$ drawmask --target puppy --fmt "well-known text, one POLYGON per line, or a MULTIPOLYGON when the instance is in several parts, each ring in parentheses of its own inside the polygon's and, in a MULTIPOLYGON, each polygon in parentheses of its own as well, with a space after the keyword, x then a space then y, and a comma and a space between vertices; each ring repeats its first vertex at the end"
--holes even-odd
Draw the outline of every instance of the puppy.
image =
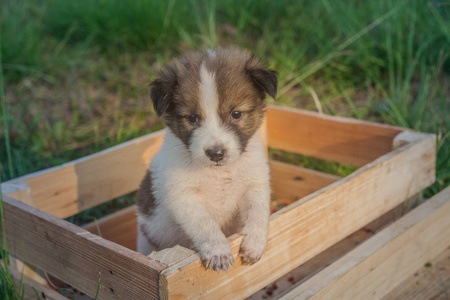
POLYGON ((244 236, 240 247, 240 255, 245 263, 253 263, 259 260, 266 248, 270 210, 269 168, 258 130, 264 119, 266 93, 275 99, 277 87, 277 72, 267 69, 248 51, 235 48, 220 49, 192 52, 173 60, 161 71, 158 78, 151 83, 151 96, 156 113, 164 118, 167 129, 162 147, 153 159, 138 191, 137 202, 138 235, 137 250, 146 254, 179 244, 198 251, 206 267, 217 271, 226 270, 234 263, 227 236, 240 231, 244 236))

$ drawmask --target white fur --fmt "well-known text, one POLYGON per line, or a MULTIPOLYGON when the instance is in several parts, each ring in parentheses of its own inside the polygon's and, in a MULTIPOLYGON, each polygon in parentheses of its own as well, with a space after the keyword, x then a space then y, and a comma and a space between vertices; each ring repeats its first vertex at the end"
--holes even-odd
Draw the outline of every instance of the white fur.
POLYGON ((223 127, 220 122, 220 119, 217 113, 218 97, 214 75, 206 70, 206 68, 203 64, 200 71, 201 80, 200 85, 200 103, 202 108, 205 113, 205 118, 202 122, 201 127, 195 130, 191 139, 190 148, 193 156, 196 161, 210 167, 218 164, 212 161, 205 155, 205 150, 219 145, 224 147, 227 150, 223 160, 219 163, 220 165, 234 162, 240 155, 239 142, 235 134, 223 127))
POLYGON ((240 230, 244 235, 240 253, 245 262, 253 263, 260 258, 266 247, 268 230, 270 194, 269 170, 262 143, 257 132, 249 141, 246 150, 241 155, 236 136, 222 127, 217 112, 217 93, 213 74, 208 73, 203 66, 201 72, 201 104, 207 115, 201 126, 195 130, 190 147, 191 151, 168 129, 161 149, 151 162, 151 171, 156 207, 151 217, 138 215, 138 222, 145 230, 147 236, 158 245, 149 245, 141 231, 138 238, 138 251, 147 254, 156 248, 163 249, 177 244, 199 250, 206 266, 216 270, 226 270, 234 263, 229 244, 225 237, 240 230), (217 143, 224 145, 228 151, 223 165, 217 167, 205 156, 204 149, 217 143))

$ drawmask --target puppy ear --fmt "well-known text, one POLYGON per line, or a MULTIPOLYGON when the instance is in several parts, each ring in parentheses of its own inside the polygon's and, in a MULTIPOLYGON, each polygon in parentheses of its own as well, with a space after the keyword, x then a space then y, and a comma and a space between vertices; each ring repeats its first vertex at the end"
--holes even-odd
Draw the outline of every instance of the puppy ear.
POLYGON ((248 74, 255 85, 257 87, 269 95, 274 99, 276 98, 277 89, 278 83, 278 72, 268 69, 264 68, 260 63, 256 61, 256 59, 252 57, 247 63, 246 70, 247 74, 248 74))
POLYGON ((151 88, 151 97, 153 104, 155 110, 158 116, 161 116, 168 108, 172 98, 175 87, 176 87, 177 81, 176 73, 170 69, 166 69, 160 73, 160 77, 155 80, 150 84, 151 88))

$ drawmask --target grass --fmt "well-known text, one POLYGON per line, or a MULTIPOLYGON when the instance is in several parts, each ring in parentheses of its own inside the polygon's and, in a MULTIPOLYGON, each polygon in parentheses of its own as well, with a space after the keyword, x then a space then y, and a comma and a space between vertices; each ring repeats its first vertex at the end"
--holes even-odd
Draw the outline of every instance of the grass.
MULTIPOLYGON (((22 1, 4 0, 0 6, 0 49, 4 88, 0 85, 3 130, 0 134, 0 144, 5 146, 0 153, 0 177, 6 180, 75 159, 156 130, 163 126, 151 108, 147 86, 168 59, 187 50, 234 44, 249 48, 269 66, 280 72, 280 87, 276 104, 315 110, 320 107, 324 113, 370 120, 437 134, 437 150, 436 181, 424 194, 429 197, 450 184, 450 88, 450 6, 446 2, 413 0, 407 1, 344 1, 321 0, 286 1, 190 0, 149 1, 139 0, 22 1)), ((326 163, 310 158, 272 151, 274 157, 343 176, 355 170, 350 166, 326 163)), ((133 202, 132 195, 69 218, 75 224, 85 223, 133 202)))
MULTIPOLYGON (((0 299, 10 300, 23 299, 24 295, 24 288, 21 279, 17 288, 9 271, 9 261, 5 227, 5 222, 3 206, 3 196, 1 186, 0 187, 0 221, 2 232, 2 237, 0 251, 0 257, 2 264, 0 264, 0 299)), ((1 51, 0 54, 0 101, 2 108, 3 130, 4 130, 3 134, 6 138, 6 146, 5 144, 9 164, 10 176, 14 176, 10 153, 11 153, 8 135, 9 131, 7 119, 7 109, 5 101, 3 81, 3 76, 1 62, 1 51)), ((2 44, 1 35, 0 37, 0 50, 2 44)), ((0 185, 2 181, 0 177, 0 185)))

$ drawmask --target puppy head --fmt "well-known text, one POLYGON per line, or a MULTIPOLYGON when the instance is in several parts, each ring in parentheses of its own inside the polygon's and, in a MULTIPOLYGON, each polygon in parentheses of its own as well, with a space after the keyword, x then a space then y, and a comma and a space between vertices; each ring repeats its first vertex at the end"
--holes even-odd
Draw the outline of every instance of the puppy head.
POLYGON ((172 60, 160 73, 159 77, 151 83, 151 97, 157 114, 164 117, 166 124, 171 130, 184 144, 190 152, 195 161, 206 166, 219 166, 235 162, 245 150, 249 140, 257 131, 263 121, 266 93, 275 99, 277 88, 277 72, 267 69, 247 51, 236 48, 229 48, 189 53, 179 58, 172 60))

